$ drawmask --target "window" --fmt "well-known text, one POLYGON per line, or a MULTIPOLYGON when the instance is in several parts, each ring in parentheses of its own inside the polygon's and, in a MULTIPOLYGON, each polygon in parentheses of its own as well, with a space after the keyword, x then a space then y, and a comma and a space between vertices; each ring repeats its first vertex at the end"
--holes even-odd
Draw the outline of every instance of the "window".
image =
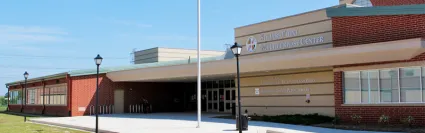
POLYGON ((9 103, 12 104, 22 104, 22 91, 20 90, 13 90, 15 91, 10 91, 9 93, 10 99, 9 103))
POLYGON ((421 68, 417 67, 415 68, 401 68, 400 71, 400 98, 401 102, 421 102, 422 100, 421 95, 422 97, 420 84, 421 84, 420 78, 421 72, 421 68))
POLYGON ((373 6, 370 0, 355 0, 353 4, 365 7, 372 7, 373 6))
POLYGON ((387 70, 381 70, 380 73, 380 93, 381 98, 380 102, 384 103, 399 102, 399 98, 398 79, 398 69, 389 69, 387 70))
POLYGON ((359 103, 360 101, 361 94, 360 93, 360 87, 359 72, 345 72, 344 75, 344 91, 345 89, 344 95, 345 99, 345 103, 359 103))
POLYGON ((47 103, 45 104, 56 105, 66 105, 67 103, 67 90, 66 86, 59 86, 55 87, 52 87, 46 88, 46 92, 48 89, 48 91, 45 95, 46 99, 47 97, 47 103))
POLYGON ((348 104, 352 103, 356 104, 360 103, 364 104, 383 103, 417 103, 425 101, 423 88, 425 87, 424 82, 425 72, 424 67, 408 67, 406 68, 399 68, 376 70, 354 71, 344 72, 344 103, 348 104))

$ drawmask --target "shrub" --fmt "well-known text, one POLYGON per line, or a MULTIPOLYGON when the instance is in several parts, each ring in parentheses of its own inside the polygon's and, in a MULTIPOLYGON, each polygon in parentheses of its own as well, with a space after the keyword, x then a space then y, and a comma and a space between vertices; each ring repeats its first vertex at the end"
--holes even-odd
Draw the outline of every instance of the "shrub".
POLYGON ((336 117, 332 120, 332 124, 337 125, 341 124, 340 123, 340 118, 338 116, 334 116, 336 117))
POLYGON ((401 118, 401 123, 403 123, 403 124, 408 126, 411 127, 412 127, 412 126, 414 122, 414 117, 410 116, 406 117, 408 118, 401 118))
POLYGON ((354 114, 350 116, 352 117, 351 118, 353 121, 354 122, 357 124, 360 124, 361 122, 362 117, 359 115, 354 114))
POLYGON ((262 121, 274 122, 281 123, 291 124, 308 125, 324 123, 332 122, 333 118, 332 117, 324 116, 316 114, 311 114, 303 115, 297 114, 295 115, 286 115, 268 116, 264 115, 259 119, 262 121))
POLYGON ((390 117, 383 114, 384 115, 381 115, 378 121, 378 123, 383 124, 389 124, 390 117))

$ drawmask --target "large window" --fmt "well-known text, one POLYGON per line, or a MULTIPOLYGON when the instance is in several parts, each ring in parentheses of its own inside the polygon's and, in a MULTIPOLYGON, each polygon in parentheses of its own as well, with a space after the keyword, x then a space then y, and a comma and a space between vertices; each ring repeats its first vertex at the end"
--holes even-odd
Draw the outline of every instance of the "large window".
POLYGON ((22 91, 20 90, 16 90, 12 91, 9 91, 9 95, 10 99, 9 104, 22 104, 22 91))
POLYGON ((46 103, 44 104, 57 105, 66 105, 67 103, 67 90, 66 86, 58 86, 56 87, 46 87, 46 91, 47 91, 44 96, 46 99, 46 103))
POLYGON ((344 72, 344 103, 349 104, 357 104, 392 103, 417 103, 425 101, 423 88, 425 87, 424 82, 425 82, 424 77, 425 68, 421 67, 408 67, 404 68, 385 69, 377 70, 353 71, 344 72))

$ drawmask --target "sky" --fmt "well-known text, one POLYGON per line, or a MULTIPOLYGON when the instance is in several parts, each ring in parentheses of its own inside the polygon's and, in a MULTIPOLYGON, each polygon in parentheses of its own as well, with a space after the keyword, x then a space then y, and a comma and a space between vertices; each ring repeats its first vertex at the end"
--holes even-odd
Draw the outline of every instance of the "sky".
MULTIPOLYGON (((0 85, 24 79, 23 74, 26 70, 32 78, 74 70, 92 68, 96 68, 93 59, 98 53, 105 59, 100 67, 105 67, 125 65, 130 65, 131 58, 130 54, 134 49, 140 50, 157 47, 197 49, 197 0, 71 0, 2 0, 0 6, 0 85)), ((225 44, 232 44, 234 40, 234 28, 264 21, 337 5, 339 0, 311 0, 305 1, 295 0, 201 0, 201 50, 225 50, 225 44)), ((7 87, 0 87, 0 97, 7 93, 7 87)))

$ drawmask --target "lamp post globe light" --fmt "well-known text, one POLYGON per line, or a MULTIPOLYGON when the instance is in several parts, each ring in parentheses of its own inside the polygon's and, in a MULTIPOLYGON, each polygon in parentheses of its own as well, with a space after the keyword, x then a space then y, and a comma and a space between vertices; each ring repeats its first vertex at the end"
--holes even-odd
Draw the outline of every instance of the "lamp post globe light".
MULTIPOLYGON (((27 80, 29 76, 29 73, 25 71, 24 75, 23 73, 25 79, 24 90, 22 90, 22 102, 25 103, 25 107, 26 105, 26 99, 27 101, 26 97, 27 93, 26 95, 27 85, 27 80), (24 95, 25 97, 25 102, 24 99, 24 95)), ((24 117, 24 122, 26 122, 26 117, 25 113, 23 113, 24 117)), ((21 112, 23 112, 24 106, 23 106, 21 110, 21 112)))
POLYGON ((97 67, 96 82, 96 99, 95 106, 96 122, 96 127, 95 132, 98 133, 98 107, 99 109, 98 104, 98 99, 99 99, 98 95, 98 91, 99 87, 98 88, 99 80, 99 67, 101 64, 103 59, 98 53, 97 57, 94 58, 95 63, 97 67))
POLYGON ((238 118, 237 122, 238 120, 238 126, 237 124, 239 132, 240 133, 242 133, 242 123, 241 119, 242 121, 241 114, 241 107, 240 90, 240 80, 239 63, 239 56, 241 53, 242 46, 240 45, 236 42, 235 42, 233 46, 232 45, 231 49, 236 58, 237 68, 237 78, 238 94, 238 118))

